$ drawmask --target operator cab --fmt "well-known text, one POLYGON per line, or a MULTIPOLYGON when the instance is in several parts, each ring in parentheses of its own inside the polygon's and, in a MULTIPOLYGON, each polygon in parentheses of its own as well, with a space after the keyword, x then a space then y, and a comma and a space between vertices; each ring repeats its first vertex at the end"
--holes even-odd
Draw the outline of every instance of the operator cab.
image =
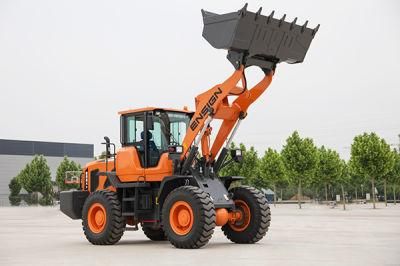
POLYGON ((168 153, 171 146, 178 146, 182 145, 191 117, 193 113, 186 110, 164 109, 149 107, 147 108, 131 110, 120 112, 121 118, 120 122, 121 128, 121 133, 120 137, 122 147, 135 147, 139 157, 141 166, 144 168, 156 167, 163 153, 168 153))

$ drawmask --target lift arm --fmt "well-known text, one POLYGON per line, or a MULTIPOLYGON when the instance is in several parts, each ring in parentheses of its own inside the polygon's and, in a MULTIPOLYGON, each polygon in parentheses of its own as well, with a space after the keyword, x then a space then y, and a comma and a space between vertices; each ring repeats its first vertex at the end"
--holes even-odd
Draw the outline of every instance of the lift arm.
POLYGON ((273 70, 266 70, 265 76, 259 83, 249 90, 247 88, 245 74, 245 67, 242 65, 224 82, 215 86, 209 90, 199 95, 195 98, 196 110, 190 122, 189 127, 183 142, 184 151, 183 156, 185 155, 193 143, 197 147, 201 139, 202 154, 208 162, 214 161, 216 156, 239 119, 243 119, 247 114, 247 109, 268 87, 272 80, 273 74, 273 70), (222 123, 217 134, 213 145, 209 147, 211 130, 210 123, 212 119, 221 119, 222 123), (228 96, 236 97, 232 103, 229 102, 228 96), (243 86, 237 86, 241 80, 243 86), (196 136, 198 139, 196 142, 196 136))

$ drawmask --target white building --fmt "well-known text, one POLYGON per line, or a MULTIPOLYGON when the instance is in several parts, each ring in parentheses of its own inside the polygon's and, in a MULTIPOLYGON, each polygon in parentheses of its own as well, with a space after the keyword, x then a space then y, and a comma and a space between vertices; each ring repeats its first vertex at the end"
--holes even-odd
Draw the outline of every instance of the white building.
POLYGON ((10 181, 13 177, 17 176, 20 171, 33 159, 35 155, 44 155, 46 159, 52 175, 52 179, 55 180, 56 172, 57 168, 65 155, 69 157, 68 158, 83 166, 88 162, 92 161, 94 156, 94 144, 88 144, 65 143, 51 142, 31 141, 11 140, 0 139, 0 206, 8 205, 9 190, 8 185, 10 181))

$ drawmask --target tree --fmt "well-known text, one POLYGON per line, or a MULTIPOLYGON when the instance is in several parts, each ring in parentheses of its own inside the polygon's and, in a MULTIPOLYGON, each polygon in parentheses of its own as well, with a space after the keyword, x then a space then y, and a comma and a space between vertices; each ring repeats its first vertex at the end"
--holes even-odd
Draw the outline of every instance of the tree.
POLYGON ((102 160, 106 158, 106 151, 102 151, 100 155, 94 157, 95 160, 102 160))
POLYGON ((389 180, 391 180, 396 179, 396 178, 398 175, 396 166, 398 154, 397 154, 396 150, 394 150, 392 151, 393 155, 393 164, 389 171, 384 175, 382 177, 384 189, 384 197, 385 205, 387 208, 387 184, 389 180))
POLYGON ((364 198, 365 200, 363 189, 368 180, 366 179, 364 175, 360 174, 356 169, 351 160, 347 163, 347 165, 348 169, 351 182, 351 183, 354 187, 355 191, 355 197, 357 201, 358 199, 358 188, 361 188, 361 198, 364 198))
POLYGON ((270 148, 269 147, 260 161, 260 178, 263 182, 263 187, 265 187, 269 184, 273 186, 274 194, 274 206, 276 206, 276 192, 277 194, 276 188, 278 183, 283 181, 286 177, 286 172, 284 164, 280 154, 276 151, 270 148))
POLYGON ((312 177, 315 171, 317 164, 318 160, 317 153, 317 149, 314 144, 312 139, 308 138, 302 139, 296 130, 286 141, 286 142, 281 153, 282 155, 283 161, 289 177, 294 183, 298 185, 298 202, 300 210, 301 208, 301 200, 302 194, 301 187, 308 179, 312 177))
POLYGON ((255 183, 255 179, 259 178, 259 159, 257 153, 257 152, 253 146, 251 146, 249 150, 246 150, 246 148, 244 144, 240 144, 240 148, 242 149, 243 153, 243 162, 241 166, 240 167, 240 175, 244 177, 245 177, 244 183, 249 184, 255 183))
POLYGON ((14 196, 19 195, 20 191, 21 191, 22 187, 17 178, 18 177, 13 177, 15 178, 12 178, 9 184, 10 194, 14 196))
POLYGON ((342 163, 339 154, 335 151, 330 149, 326 149, 323 145, 318 150, 318 162, 315 175, 318 180, 324 184, 325 192, 325 200, 328 201, 328 185, 331 185, 340 177, 342 168, 342 163))
POLYGON ((335 181, 340 187, 341 188, 342 196, 343 210, 346 210, 346 206, 345 201, 346 201, 345 192, 344 186, 348 184, 350 181, 350 173, 349 168, 345 161, 344 160, 340 160, 339 163, 339 175, 336 176, 335 181))
POLYGON ((317 176, 315 172, 314 175, 309 178, 307 182, 307 187, 308 187, 312 190, 313 198, 315 201, 319 200, 320 196, 320 191, 324 188, 324 184, 323 184, 318 176, 317 176))
MULTIPOLYGON (((240 166, 242 163, 242 162, 240 163, 231 163, 222 168, 219 173, 221 177, 222 176, 239 176, 240 174, 240 166)), ((232 142, 230 146, 230 149, 236 149, 236 146, 234 142, 232 142)), ((225 162, 231 159, 231 157, 229 153, 227 157, 225 160, 225 162)))
MULTIPOLYGON (((385 181, 387 180, 392 187, 393 191, 393 196, 394 204, 396 204, 396 187, 400 185, 400 153, 395 150, 393 152, 394 160, 394 164, 392 168, 385 177, 385 181)), ((386 200, 386 192, 385 194, 385 202, 386 200)))
POLYGON ((380 178, 386 175, 394 165, 394 157, 389 145, 387 144, 385 140, 380 138, 379 136, 374 133, 364 133, 364 134, 356 136, 351 146, 351 163, 353 167, 357 174, 363 175, 367 177, 371 182, 372 191, 373 199, 373 206, 374 210, 376 207, 375 200, 376 202, 375 189, 375 181, 380 178))
POLYGON ((22 188, 20 182, 18 181, 18 177, 13 177, 15 178, 12 178, 8 186, 9 186, 10 193, 9 198, 10 204, 13 206, 17 206, 20 204, 21 200, 21 198, 19 194, 22 188))
POLYGON ((41 155, 36 155, 32 161, 23 169, 19 175, 19 179, 23 188, 30 194, 37 192, 41 193, 44 199, 42 199, 40 203, 44 205, 48 205, 52 204, 52 190, 51 175, 49 167, 48 167, 46 159, 41 155))
POLYGON ((73 161, 71 159, 70 161, 66 155, 60 164, 57 169, 56 176, 56 181, 57 185, 60 189, 61 190, 67 190, 75 188, 77 188, 80 186, 77 184, 66 184, 65 182, 66 172, 69 171, 80 171, 81 169, 80 165, 77 164, 73 161))

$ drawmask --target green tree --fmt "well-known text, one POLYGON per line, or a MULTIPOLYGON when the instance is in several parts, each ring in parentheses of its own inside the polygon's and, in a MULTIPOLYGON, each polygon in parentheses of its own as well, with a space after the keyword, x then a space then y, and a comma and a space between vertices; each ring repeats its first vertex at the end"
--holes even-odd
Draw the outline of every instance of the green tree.
POLYGON ((344 160, 340 160, 339 163, 339 175, 336 176, 334 182, 341 187, 342 196, 343 210, 346 210, 346 201, 345 186, 347 186, 350 182, 350 171, 348 165, 344 160))
MULTIPOLYGON (((392 186, 393 192, 393 196, 394 204, 396 204, 396 187, 400 185, 400 153, 395 150, 393 151, 394 161, 394 165, 385 177, 385 181, 387 180, 388 183, 392 186)), ((385 202, 386 200, 386 195, 385 197, 385 202)))
POLYGON ((314 144, 312 139, 308 138, 302 139, 296 130, 286 141, 286 142, 281 153, 285 167, 287 171, 288 176, 298 187, 298 201, 299 207, 301 210, 302 184, 305 184, 314 174, 318 162, 317 149, 314 144))
POLYGON ((393 155, 393 164, 389 171, 384 175, 382 177, 383 184, 384 190, 384 197, 385 205, 387 208, 387 185, 388 181, 396 178, 397 176, 396 162, 397 158, 397 154, 396 150, 394 150, 392 151, 393 155))
POLYGON ((260 178, 262 181, 263 187, 267 187, 268 185, 272 185, 274 192, 274 206, 276 206, 276 195, 277 191, 276 189, 278 184, 284 182, 286 176, 286 172, 285 167, 280 154, 276 151, 270 148, 269 147, 260 161, 260 178))
POLYGON ((60 164, 57 169, 56 176, 56 181, 57 185, 60 189, 61 190, 67 190, 72 189, 80 187, 79 186, 78 184, 67 184, 65 183, 66 173, 68 171, 80 171, 81 169, 80 165, 71 160, 70 161, 66 155, 60 164))
POLYGON ((253 184, 258 177, 259 179, 259 159, 257 153, 257 152, 253 146, 252 145, 248 151, 244 145, 245 144, 240 144, 240 148, 242 149, 243 153, 243 161, 241 166, 240 164, 240 171, 239 171, 241 176, 245 177, 244 182, 246 184, 253 184))
MULTIPOLYGON (((37 192, 41 193, 44 199, 40 202, 46 205, 52 204, 52 196, 53 192, 52 190, 51 175, 49 167, 48 167, 46 159, 41 155, 36 155, 32 161, 23 169, 19 175, 19 179, 23 188, 30 194, 37 192)), ((32 201, 36 203, 36 200, 32 201)))
POLYGON ((387 174, 394 165, 394 157, 389 145, 375 133, 364 133, 364 134, 356 136, 351 146, 351 164, 358 175, 362 175, 368 178, 371 182, 372 193, 373 199, 373 208, 376 208, 375 182, 387 174))
POLYGON ((9 187, 10 192, 9 199, 11 205, 13 206, 17 206, 20 204, 21 200, 21 198, 19 194, 21 190, 22 187, 19 181, 18 182, 18 177, 15 177, 10 180, 9 187))
POLYGON ((19 195, 20 191, 21 191, 22 187, 17 177, 13 177, 15 178, 12 178, 8 186, 9 186, 10 194, 14 196, 19 195))
POLYGON ((320 182, 324 184, 325 192, 325 200, 328 201, 328 185, 331 185, 340 177, 342 168, 342 163, 339 155, 335 150, 327 149, 323 146, 318 149, 318 162, 315 174, 316 178, 320 180, 320 182))
MULTIPOLYGON (((240 174, 240 166, 242 163, 242 162, 240 163, 231 163, 222 168, 219 173, 220 176, 239 176, 240 174)), ((235 149, 237 148, 234 142, 232 142, 230 146, 230 149, 235 149)), ((225 160, 225 162, 231 160, 231 157, 229 153, 227 157, 225 160)))
POLYGON ((315 174, 308 179, 307 183, 307 187, 309 187, 312 191, 313 198, 314 200, 318 200, 320 197, 320 191, 323 190, 324 186, 319 177, 315 174))
POLYGON ((361 188, 361 198, 365 199, 365 197, 363 189, 366 184, 368 181, 365 177, 365 176, 359 173, 356 169, 351 160, 347 163, 350 178, 351 180, 351 184, 353 185, 355 192, 355 197, 357 201, 359 197, 358 190, 358 188, 361 188))
POLYGON ((106 158, 106 151, 102 151, 100 155, 94 157, 95 160, 102 160, 106 158))

